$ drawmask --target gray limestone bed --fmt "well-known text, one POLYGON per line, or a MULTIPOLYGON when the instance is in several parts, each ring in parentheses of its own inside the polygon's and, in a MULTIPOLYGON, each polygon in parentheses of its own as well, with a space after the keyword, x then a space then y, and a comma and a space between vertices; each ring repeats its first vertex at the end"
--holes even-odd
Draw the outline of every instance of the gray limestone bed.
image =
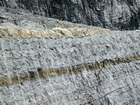
POLYGON ((128 63, 124 63, 114 66, 107 67, 102 69, 100 69, 93 71, 86 71, 71 75, 66 75, 47 77, 44 79, 39 79, 35 81, 28 81, 21 83, 23 84, 18 84, 1 87, 0 88, 1 97, 0 98, 1 104, 6 105, 4 104, 13 105, 21 105, 21 103, 25 105, 78 105, 103 105, 101 104, 106 105, 112 104, 117 105, 127 105, 125 104, 132 105, 136 105, 140 103, 140 86, 139 88, 140 80, 140 73, 139 69, 140 61, 133 61, 135 62, 128 63))
MULTIPOLYGON (((127 63, 121 63, 117 65, 111 65, 104 68, 93 70, 79 72, 75 74, 65 74, 59 75, 49 76, 45 78, 40 78, 36 80, 21 82, 23 83, 14 84, 0 87, 0 105, 17 105, 21 105, 22 102, 25 105, 62 105, 107 105, 112 104, 119 105, 123 105, 127 104, 132 105, 140 104, 140 60, 127 63)), ((0 76, 11 74, 26 72, 33 70, 37 70, 37 68, 50 68, 48 67, 57 68, 87 63, 99 61, 98 62, 102 61, 106 59, 112 59, 116 57, 122 57, 120 56, 130 55, 136 52, 140 52, 140 31, 138 30, 136 31, 114 31, 101 35, 94 35, 85 37, 77 38, 59 38, 54 39, 40 38, 27 38, 23 39, 19 38, 11 38, 13 39, 3 38, 0 39, 0 76)))
MULTIPOLYGON (((101 35, 98 35, 100 34, 79 38, 61 38, 57 39, 39 38, 25 38, 23 39, 19 38, 14 38, 10 39, 6 38, 1 38, 0 41, 1 56, 3 59, 4 55, 13 59, 9 59, 9 64, 13 62, 10 61, 19 59, 22 60, 28 60, 29 62, 33 62, 36 64, 31 64, 32 67, 32 65, 36 65, 36 67, 42 66, 53 67, 59 67, 73 65, 90 62, 101 61, 105 59, 111 59, 113 58, 131 54, 140 51, 140 31, 133 31, 123 32, 115 31, 117 32, 112 32, 101 35), (46 61, 46 64, 42 63, 42 62, 45 57, 46 61), (34 60, 32 61, 30 59, 34 60), (41 64, 38 63, 40 62, 41 64)), ((12 67, 12 63, 11 66, 9 67, 12 67)))

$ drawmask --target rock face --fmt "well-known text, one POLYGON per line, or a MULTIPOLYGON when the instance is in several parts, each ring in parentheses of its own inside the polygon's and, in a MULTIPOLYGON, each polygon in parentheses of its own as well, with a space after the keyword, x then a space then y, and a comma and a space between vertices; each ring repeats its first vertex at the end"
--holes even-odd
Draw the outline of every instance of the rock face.
POLYGON ((15 105, 19 105, 22 103, 25 105, 43 104, 48 105, 100 105, 107 105, 111 104, 120 105, 126 105, 124 104, 135 105, 140 104, 140 39, 140 31, 126 31, 122 32, 118 31, 112 31, 101 35, 97 34, 83 37, 63 38, 25 38, 0 38, 0 103, 1 105, 10 104, 15 105))
MULTIPOLYGON (((96 27, 80 24, 76 24, 56 19, 42 17, 37 15, 34 15, 27 10, 7 8, 5 7, 0 7, 0 105, 21 105, 21 103, 24 105, 139 105, 140 103, 140 30, 126 31, 112 31, 107 29, 96 27)), ((26 4, 31 1, 22 0, 18 3, 18 0, 1 0, 1 5, 6 6, 11 6, 13 5, 18 6, 18 4, 24 8, 26 4)), ((73 4, 81 1, 75 1, 73 0, 73 4)), ((36 6, 34 6, 30 6, 31 10, 35 10, 31 8, 36 6)), ((37 3, 37 0, 34 0, 34 3, 37 3)), ((45 3, 53 2, 54 1, 49 1, 45 3)))
POLYGON ((30 10, 32 13, 41 15, 43 16, 57 18, 62 20, 66 20, 77 23, 82 23, 90 25, 104 27, 112 29, 128 30, 131 29, 131 30, 136 29, 140 29, 140 0, 1 0, 0 3, 1 6, 16 8, 21 8, 30 10))

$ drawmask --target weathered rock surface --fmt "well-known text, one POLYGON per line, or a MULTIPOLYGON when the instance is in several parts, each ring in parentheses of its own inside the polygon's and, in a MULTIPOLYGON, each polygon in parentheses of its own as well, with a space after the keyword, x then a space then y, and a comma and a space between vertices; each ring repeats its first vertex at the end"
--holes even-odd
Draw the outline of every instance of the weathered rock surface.
POLYGON ((1 38, 25 38, 36 37, 49 38, 53 38, 68 37, 78 37, 87 36, 95 34, 103 34, 109 32, 110 32, 110 30, 101 28, 89 28, 91 29, 85 28, 77 28, 79 27, 71 28, 55 28, 44 30, 37 30, 21 29, 17 28, 5 27, 0 26, 0 32, 1 30, 0 37, 1 38))
MULTIPOLYGON (((140 105, 140 30, 130 31, 112 31, 107 29, 80 24, 76 24, 68 22, 55 19, 42 17, 43 16, 34 15, 26 10, 0 7, 0 105, 23 105, 113 105, 140 105)), ((4 6, 10 6, 14 5, 18 7, 17 1, 13 0, 1 0, 0 4, 4 6)), ((20 4, 23 8, 28 7, 25 3, 29 3, 25 0, 21 0, 20 4)), ((66 3, 73 2, 72 6, 79 1, 70 0, 66 3)), ((34 5, 29 9, 34 12, 34 5)), ((54 4, 54 1, 49 1, 46 3, 53 2, 54 4)), ((33 1, 32 2, 37 3, 37 0, 33 1)), ((132 25, 133 29, 137 28, 132 25)), ((67 1, 61 0, 65 3, 67 1)), ((88 2, 85 0, 84 3, 88 2)), ((113 2, 117 0, 113 0, 113 2)), ((40 8, 40 6, 36 9, 40 8)))
POLYGON ((48 17, 59 18, 57 19, 72 21, 70 22, 82 23, 90 25, 104 27, 114 29, 128 30, 129 29, 133 30, 134 29, 140 29, 140 0, 1 0, 0 2, 0 6, 9 7, 18 9, 19 8, 27 9, 31 11, 32 13, 37 14, 48 17))
POLYGON ((61 21, 57 19, 47 18, 36 15, 34 15, 27 11, 21 9, 19 10, 14 9, 12 10, 9 8, 2 8, 1 6, 0 15, 0 28, 1 34, 0 32, 0 37, 11 38, 19 38, 36 37, 42 37, 46 38, 48 37, 52 38, 67 37, 78 37, 90 35, 97 34, 101 34, 109 32, 111 30, 107 29, 98 27, 94 27, 86 25, 67 22, 68 21, 61 21))
POLYGON ((34 15, 28 11, 27 10, 19 9, 15 9, 0 7, 0 26, 10 27, 15 28, 26 29, 37 30, 41 30, 50 29, 58 27, 65 28, 72 28, 76 27, 83 28, 98 28, 96 27, 90 26, 88 25, 78 24, 65 21, 61 21, 57 19, 43 17, 38 15, 34 15))
POLYGON ((48 105, 101 105, 115 104, 116 105, 126 105, 124 104, 135 105, 140 104, 140 39, 140 31, 139 30, 135 31, 112 31, 107 33, 101 34, 97 34, 84 37, 64 38, 4 38, 0 38, 0 98, 0 104, 12 104, 14 105, 23 103, 25 105, 43 104, 48 105))

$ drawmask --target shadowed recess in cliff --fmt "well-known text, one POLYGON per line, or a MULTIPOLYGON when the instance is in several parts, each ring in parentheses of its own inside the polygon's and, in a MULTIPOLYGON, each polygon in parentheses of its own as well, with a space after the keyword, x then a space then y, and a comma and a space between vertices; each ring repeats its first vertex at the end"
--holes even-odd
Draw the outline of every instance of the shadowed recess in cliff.
POLYGON ((39 78, 46 78, 48 76, 56 76, 64 74, 74 74, 78 72, 82 72, 84 70, 93 70, 100 69, 104 68, 108 66, 115 65, 122 63, 128 63, 136 60, 140 60, 140 52, 137 52, 130 55, 127 55, 119 57, 112 59, 106 59, 100 62, 89 63, 81 64, 73 66, 62 67, 58 68, 37 68, 37 70, 25 72, 18 73, 12 74, 4 75, 0 77, 0 86, 10 85, 15 84, 21 83, 26 81, 35 80, 39 78))
POLYGON ((82 23, 90 25, 104 27, 112 29, 129 30, 131 30, 140 29, 140 13, 139 15, 140 1, 138 0, 93 0, 29 0, 15 0, 9 1, 11 0, 5 1, 7 0, 2 0, 0 3, 1 6, 5 6, 14 8, 18 8, 27 9, 33 13, 33 14, 37 14, 48 17, 56 18, 69 21, 76 23, 82 23))

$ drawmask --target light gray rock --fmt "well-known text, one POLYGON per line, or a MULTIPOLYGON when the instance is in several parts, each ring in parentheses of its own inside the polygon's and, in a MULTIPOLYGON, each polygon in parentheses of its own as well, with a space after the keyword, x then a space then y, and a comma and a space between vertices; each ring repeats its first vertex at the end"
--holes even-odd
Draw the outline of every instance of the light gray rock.
MULTIPOLYGON (((24 105, 87 105, 140 105, 140 30, 135 30, 133 31, 111 31, 101 34, 96 34, 84 37, 76 36, 72 38, 42 38, 44 37, 36 38, 34 37, 28 38, 28 34, 25 38, 14 38, 14 35, 11 37, 0 38, 0 105, 21 105, 21 103, 24 105)), ((139 0, 128 1, 118 0, 109 1, 109 0, 104 1, 90 0, 60 0, 62 1, 54 0, 50 1, 46 0, 33 0, 26 0, 22 1, 16 0, 1 0, 0 3, 0 24, 1 28, 0 32, 6 36, 8 28, 5 27, 11 27, 17 29, 25 29, 40 30, 51 29, 55 27, 64 28, 83 27, 97 29, 96 27, 80 24, 75 24, 68 22, 61 21, 57 19, 47 18, 33 14, 38 14, 49 17, 53 17, 66 20, 93 25, 116 29, 138 29, 139 25, 139 11, 138 9, 140 5, 139 0), (21 8, 25 8, 29 10, 19 9, 21 8), (32 12, 31 14, 28 10, 32 12)))
POLYGON ((21 103, 25 105, 43 104, 48 105, 107 105, 111 104, 118 105, 126 105, 124 104, 135 105, 140 104, 140 52, 140 31, 139 30, 135 31, 113 31, 109 33, 101 35, 94 35, 85 37, 77 38, 57 38, 53 39, 43 38, 26 38, 22 39, 14 38, 11 39, 3 38, 0 39, 0 44, 1 46, 0 53, 0 104, 4 105, 7 104, 20 105, 21 103), (48 69, 47 71, 54 69, 54 73, 58 68, 61 71, 67 67, 71 67, 73 71, 72 73, 65 72, 60 74, 49 74, 42 78, 40 72, 41 74, 42 69, 48 69), (82 70, 74 69, 79 72, 74 71, 73 67, 79 67, 88 65, 89 63, 93 64, 97 62, 100 63, 103 61, 104 66, 98 67, 91 69, 86 68, 82 70), (114 57, 118 59, 118 63, 117 61, 116 64, 105 64, 105 61, 113 61, 114 57), (134 56, 133 58, 133 54, 139 54, 134 56), (2 85, 2 80, 5 82, 2 85))

